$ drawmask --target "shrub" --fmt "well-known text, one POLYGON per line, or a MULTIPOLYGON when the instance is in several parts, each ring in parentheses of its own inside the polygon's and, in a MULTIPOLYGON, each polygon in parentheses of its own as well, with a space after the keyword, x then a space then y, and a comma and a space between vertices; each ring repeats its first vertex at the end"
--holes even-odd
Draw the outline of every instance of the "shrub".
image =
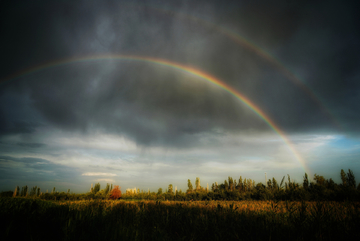
POLYGON ((121 197, 121 190, 120 190, 118 185, 115 185, 111 192, 110 193, 110 199, 120 199, 121 197))

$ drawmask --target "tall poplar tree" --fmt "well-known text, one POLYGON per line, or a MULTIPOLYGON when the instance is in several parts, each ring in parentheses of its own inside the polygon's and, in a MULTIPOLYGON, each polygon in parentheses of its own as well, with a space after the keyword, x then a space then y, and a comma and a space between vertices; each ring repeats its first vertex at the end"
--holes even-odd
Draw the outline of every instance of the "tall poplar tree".
POLYGON ((349 173, 348 171, 347 178, 347 182, 349 187, 356 188, 356 184, 355 177, 353 173, 350 169, 348 169, 349 173))
POLYGON ((104 191, 105 197, 109 192, 110 190, 111 192, 110 187, 109 183, 108 182, 104 191))
POLYGON ((168 189, 168 193, 173 194, 173 185, 171 184, 169 184, 168 189))
POLYGON ((93 190, 94 194, 95 194, 100 191, 100 183, 96 183, 98 184, 95 184, 95 186, 93 190))
POLYGON ((306 190, 308 190, 309 185, 308 176, 306 172, 304 177, 303 184, 303 188, 306 190))
POLYGON ((196 177, 196 183, 195 181, 196 189, 196 190, 200 189, 200 178, 198 177, 196 177))
POLYGON ((341 169, 341 174, 340 172, 343 187, 346 187, 347 185, 347 177, 343 169, 341 169))
POLYGON ((240 176, 238 184, 238 187, 239 191, 243 191, 243 183, 242 176, 240 176))
POLYGON ((188 179, 188 188, 187 192, 192 192, 193 191, 193 187, 191 183, 190 179, 188 179))

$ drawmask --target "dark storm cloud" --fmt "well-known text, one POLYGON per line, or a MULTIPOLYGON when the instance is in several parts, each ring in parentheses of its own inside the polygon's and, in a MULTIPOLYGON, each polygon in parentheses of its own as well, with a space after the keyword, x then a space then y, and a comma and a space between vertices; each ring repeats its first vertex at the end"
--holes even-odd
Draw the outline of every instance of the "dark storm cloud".
POLYGON ((1 178, 3 180, 26 180, 30 181, 34 180, 38 180, 42 181, 51 180, 76 179, 76 177, 80 175, 80 173, 76 168, 55 164, 45 159, 39 158, 32 158, 28 157, 22 158, 18 158, 7 156, 0 156, 0 168, 2 173, 1 178))
POLYGON ((42 143, 25 143, 21 142, 16 144, 21 147, 37 148, 40 148, 46 145, 42 143))
MULTIPOLYGON (((5 77, 26 67, 66 57, 93 55, 101 53, 143 55, 170 60, 199 68, 219 78, 240 91, 262 109, 281 127, 287 132, 326 131, 336 131, 332 122, 305 92, 295 85, 269 61, 233 41, 213 27, 195 19, 210 21, 238 32, 265 50, 279 57, 286 67, 298 74, 315 93, 327 108, 350 130, 358 130, 359 112, 359 49, 358 45, 359 35, 357 28, 358 18, 350 4, 346 3, 304 1, 300 3, 283 1, 210 1, 154 2, 130 1, 99 2, 79 1, 75 2, 46 2, 16 6, 8 6, 1 11, 1 30, 3 37, 0 41, 0 54, 7 57, 0 59, 1 76, 5 77)), ((23 102, 11 103, 11 114, 9 102, 0 104, 0 134, 34 132, 42 122, 42 117, 48 124, 67 131, 78 131, 101 130, 126 136, 141 145, 193 146, 198 140, 195 134, 251 130, 268 131, 269 126, 232 96, 206 82, 167 68, 139 62, 98 61, 89 63, 76 63, 44 70, 2 85, 2 99, 9 100, 7 89, 15 89, 30 99, 21 98, 35 111, 24 112, 23 102)))
POLYGON ((358 132, 359 126, 354 123, 359 121, 360 100, 360 96, 358 91, 360 88, 358 67, 360 63, 360 58, 359 56, 360 48, 358 44, 360 33, 357 26, 360 24, 356 6, 346 2, 340 4, 335 1, 331 1, 324 4, 317 3, 309 5, 301 16, 301 25, 289 41, 280 49, 281 57, 287 61, 293 69, 303 73, 306 77, 304 81, 324 103, 333 116, 345 127, 358 132))

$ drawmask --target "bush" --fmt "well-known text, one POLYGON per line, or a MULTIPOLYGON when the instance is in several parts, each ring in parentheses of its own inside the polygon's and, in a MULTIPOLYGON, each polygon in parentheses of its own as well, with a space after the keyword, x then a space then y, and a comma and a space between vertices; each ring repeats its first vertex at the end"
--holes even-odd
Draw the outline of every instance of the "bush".
POLYGON ((121 190, 120 190, 118 185, 115 185, 113 189, 110 193, 110 197, 109 198, 114 200, 115 199, 120 199, 121 197, 121 190))

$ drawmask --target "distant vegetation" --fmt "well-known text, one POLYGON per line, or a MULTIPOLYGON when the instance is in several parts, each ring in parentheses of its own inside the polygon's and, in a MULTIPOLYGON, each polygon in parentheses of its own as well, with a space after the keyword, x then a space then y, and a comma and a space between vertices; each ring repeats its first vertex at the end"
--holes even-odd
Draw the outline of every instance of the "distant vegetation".
POLYGON ((356 186, 355 178, 351 169, 346 174, 342 169, 340 173, 342 183, 336 184, 331 180, 315 174, 312 182, 305 173, 302 184, 291 182, 290 175, 285 182, 285 176, 279 183, 272 177, 265 185, 240 177, 238 181, 230 177, 221 184, 214 183, 209 187, 203 188, 200 184, 200 178, 196 178, 195 189, 188 179, 188 190, 182 192, 171 184, 164 193, 160 187, 157 193, 144 192, 137 189, 127 189, 123 195, 119 186, 106 185, 102 190, 98 182, 88 193, 80 194, 57 192, 54 186, 53 191, 42 193, 39 187, 34 187, 29 191, 27 186, 22 188, 16 187, 15 191, 3 192, 0 198, 0 223, 0 240, 11 240, 15 238, 23 240, 188 240, 332 240, 360 239, 359 227, 360 223, 360 185, 356 186), (126 201, 135 199, 139 201, 126 201))
POLYGON ((349 169, 347 174, 342 168, 340 175, 342 181, 339 185, 331 179, 326 179, 322 176, 315 174, 313 180, 309 180, 308 176, 305 172, 302 183, 296 183, 291 180, 289 174, 286 181, 284 175, 280 183, 274 178, 268 180, 266 184, 260 183, 256 184, 253 180, 240 177, 238 181, 230 177, 221 184, 215 183, 205 188, 200 185, 200 178, 196 178, 194 189, 190 180, 188 180, 188 189, 185 191, 174 189, 172 183, 164 193, 161 187, 157 192, 141 191, 138 189, 128 189, 122 195, 120 188, 109 184, 102 190, 99 183, 92 186, 89 192, 81 194, 70 193, 70 189, 66 192, 57 192, 54 186, 52 193, 46 192, 41 192, 40 188, 36 186, 29 190, 27 186, 20 188, 16 186, 15 191, 2 192, 0 196, 5 197, 26 197, 37 198, 47 200, 92 200, 96 199, 103 200, 111 199, 140 200, 172 200, 176 201, 217 200, 230 200, 237 201, 246 200, 303 201, 329 201, 360 200, 360 183, 357 187, 353 172, 349 169))

